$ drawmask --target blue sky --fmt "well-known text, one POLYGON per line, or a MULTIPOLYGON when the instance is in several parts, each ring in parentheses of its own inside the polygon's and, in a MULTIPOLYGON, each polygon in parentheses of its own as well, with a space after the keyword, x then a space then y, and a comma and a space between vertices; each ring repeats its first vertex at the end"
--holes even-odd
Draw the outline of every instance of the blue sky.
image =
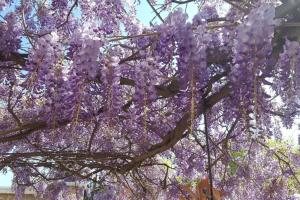
POLYGON ((1 187, 5 186, 3 187, 11 186, 11 184, 13 176, 12 172, 9 171, 8 173, 4 175, 2 173, 0 176, 0 187, 3 186, 1 187))
MULTIPOLYGON (((141 0, 141 4, 138 6, 137 11, 137 16, 139 20, 146 25, 149 25, 149 23, 155 16, 155 14, 149 5, 146 0, 141 0)), ((189 16, 193 16, 197 13, 198 9, 197 5, 193 4, 188 4, 186 11, 188 12, 189 16)), ((167 12, 165 12, 161 14, 163 18, 166 17, 167 12)), ((155 22, 159 22, 159 20, 156 16, 156 20, 153 21, 155 22)), ((185 6, 181 6, 184 10, 185 10, 185 6)))

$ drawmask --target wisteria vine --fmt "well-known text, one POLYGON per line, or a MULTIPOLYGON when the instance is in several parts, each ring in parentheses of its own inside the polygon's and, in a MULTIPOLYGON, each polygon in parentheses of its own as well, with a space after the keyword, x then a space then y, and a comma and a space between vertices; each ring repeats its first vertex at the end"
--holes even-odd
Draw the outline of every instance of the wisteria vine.
POLYGON ((194 195, 188 187, 196 187, 200 180, 209 179, 209 189, 204 192, 207 200, 218 194, 223 199, 293 199, 293 194, 300 191, 300 153, 291 145, 281 140, 281 127, 291 127, 299 124, 300 52, 299 37, 295 32, 300 21, 299 4, 295 1, 239 1, 227 0, 210 2, 194 0, 144 1, 153 12, 153 19, 148 27, 137 16, 137 8, 141 2, 122 0, 111 1, 89 0, 55 0, 47 1, 25 0, 0 0, 0 171, 5 173, 8 169, 14 172, 13 187, 17 199, 22 199, 26 188, 33 188, 40 197, 47 199, 70 199, 70 185, 75 184, 77 198, 110 199, 187 199, 194 195), (194 16, 189 13, 188 6, 198 7, 197 12, 194 16), (225 12, 220 12, 221 6, 229 9, 225 12))

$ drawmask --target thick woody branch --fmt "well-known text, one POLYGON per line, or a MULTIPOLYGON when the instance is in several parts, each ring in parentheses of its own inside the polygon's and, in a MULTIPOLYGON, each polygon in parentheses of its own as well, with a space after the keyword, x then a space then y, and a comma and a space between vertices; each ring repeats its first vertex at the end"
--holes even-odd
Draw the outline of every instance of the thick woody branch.
MULTIPOLYGON (((146 152, 134 158, 132 162, 125 166, 124 167, 121 171, 121 173, 123 173, 132 169, 140 164, 147 159, 152 157, 171 148, 172 147, 180 140, 181 140, 183 135, 190 125, 191 123, 190 118, 192 113, 188 112, 177 122, 177 123, 176 127, 165 136, 161 142, 151 146, 146 152)), ((224 87, 220 89, 220 91, 206 98, 206 104, 204 105, 203 101, 199 102, 200 105, 198 110, 197 111, 197 116, 203 114, 204 110, 212 107, 223 99, 229 96, 229 92, 230 90, 227 84, 224 87)))

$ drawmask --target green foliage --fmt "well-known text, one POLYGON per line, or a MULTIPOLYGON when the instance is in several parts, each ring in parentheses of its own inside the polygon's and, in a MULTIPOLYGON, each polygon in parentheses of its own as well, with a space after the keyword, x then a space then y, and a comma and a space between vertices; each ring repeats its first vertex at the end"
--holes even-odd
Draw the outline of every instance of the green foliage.
MULTIPOLYGON (((300 188, 299 184, 295 178, 294 176, 290 176, 288 179, 288 187, 289 191, 291 194, 300 193, 300 188)), ((300 169, 298 169, 295 173, 295 174, 299 181, 300 179, 300 169)))
POLYGON ((230 152, 232 160, 230 161, 228 165, 229 169, 231 175, 235 175, 239 166, 238 163, 238 161, 243 160, 245 157, 247 153, 246 150, 241 150, 237 151, 232 151, 230 152))
POLYGON ((238 164, 236 162, 232 161, 230 161, 229 164, 230 173, 231 175, 235 175, 238 168, 238 164))

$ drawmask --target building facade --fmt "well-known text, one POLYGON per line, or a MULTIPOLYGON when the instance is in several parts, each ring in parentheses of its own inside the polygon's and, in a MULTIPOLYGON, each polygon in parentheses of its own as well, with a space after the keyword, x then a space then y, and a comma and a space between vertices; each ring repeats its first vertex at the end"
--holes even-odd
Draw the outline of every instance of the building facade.
MULTIPOLYGON (((66 185, 68 185, 68 189, 67 194, 64 198, 66 200, 81 200, 84 198, 78 198, 78 195, 75 194, 78 193, 80 188, 80 186, 76 185, 72 183, 70 183, 66 185)), ((13 190, 9 187, 0 187, 0 200, 15 200, 15 194, 13 190)), ((43 198, 38 198, 38 197, 35 191, 31 189, 26 189, 25 192, 23 200, 43 200, 43 198)), ((81 189, 85 188, 82 186, 81 186, 81 189)))
MULTIPOLYGON (((15 200, 15 195, 13 191, 12 191, 10 187, 0 187, 0 200, 15 200)), ((38 199, 35 192, 31 190, 26 190, 25 193, 24 200, 41 200, 39 199, 38 199)))

